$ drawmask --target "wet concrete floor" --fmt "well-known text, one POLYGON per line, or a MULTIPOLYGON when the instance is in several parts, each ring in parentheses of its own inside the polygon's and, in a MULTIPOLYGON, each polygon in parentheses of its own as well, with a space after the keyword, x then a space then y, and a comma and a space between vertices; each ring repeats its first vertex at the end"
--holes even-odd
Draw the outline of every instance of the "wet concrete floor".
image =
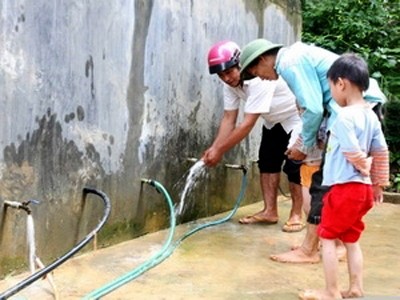
MULTIPOLYGON (((299 292, 307 288, 322 288, 324 284, 322 264, 297 265, 277 263, 270 260, 268 255, 288 250, 292 246, 301 243, 305 232, 293 233, 282 232, 281 228, 288 215, 290 207, 290 199, 281 196, 279 202, 280 222, 275 225, 242 225, 237 222, 239 218, 262 209, 262 203, 257 203, 240 208, 232 219, 225 223, 204 229, 185 239, 169 258, 137 278, 105 296, 101 299, 144 299, 148 300, 209 299, 250 299, 287 300, 296 299, 299 292)), ((160 250, 166 238, 168 231, 164 230, 107 248, 86 253, 73 258, 54 270, 53 275, 60 299, 81 299, 90 292, 131 271, 160 250)), ((366 295, 365 299, 400 299, 400 261, 398 252, 400 237, 400 204, 385 203, 371 210, 366 219, 367 228, 361 240, 364 256, 364 282, 366 295)), ((9 299, 55 299, 47 279, 39 280, 9 299)), ((202 223, 221 218, 225 213, 195 222, 178 226, 175 236, 178 238, 186 232, 202 223)), ((0 281, 0 291, 3 291, 25 278, 26 273, 0 281)), ((340 280, 343 288, 347 287, 347 265, 343 261, 340 265, 340 280)))

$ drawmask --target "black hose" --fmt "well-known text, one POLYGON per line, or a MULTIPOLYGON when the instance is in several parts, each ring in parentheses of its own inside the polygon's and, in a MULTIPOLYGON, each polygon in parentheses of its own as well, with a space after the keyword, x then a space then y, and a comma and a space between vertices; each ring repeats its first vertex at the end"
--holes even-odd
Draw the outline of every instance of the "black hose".
POLYGON ((74 255, 86 245, 90 242, 97 233, 103 226, 107 220, 110 214, 111 210, 111 202, 106 194, 98 190, 93 188, 85 187, 83 190, 84 198, 88 194, 92 193, 100 197, 103 201, 105 206, 104 210, 104 214, 101 220, 95 228, 83 239, 77 244, 69 251, 49 265, 44 268, 39 270, 33 274, 7 290, 0 294, 0 300, 6 299, 10 297, 28 286, 37 280, 43 277, 50 272, 70 258, 74 255))

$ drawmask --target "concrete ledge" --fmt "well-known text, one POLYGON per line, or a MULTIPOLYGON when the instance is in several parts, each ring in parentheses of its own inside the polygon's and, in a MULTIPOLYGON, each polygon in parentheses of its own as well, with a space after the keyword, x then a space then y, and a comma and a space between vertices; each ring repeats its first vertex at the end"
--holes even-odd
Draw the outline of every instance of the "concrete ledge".
POLYGON ((384 192, 384 200, 382 201, 389 203, 400 204, 400 193, 390 192, 384 192))

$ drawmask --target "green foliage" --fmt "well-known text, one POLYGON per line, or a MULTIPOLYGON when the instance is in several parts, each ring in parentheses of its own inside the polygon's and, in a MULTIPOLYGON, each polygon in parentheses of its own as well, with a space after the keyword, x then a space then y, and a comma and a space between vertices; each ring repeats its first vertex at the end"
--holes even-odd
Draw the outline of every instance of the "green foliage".
POLYGON ((346 52, 354 52, 359 54, 367 60, 370 68, 371 75, 378 80, 389 99, 400 99, 400 6, 398 1, 386 0, 302 0, 303 31, 302 40, 306 42, 313 43, 340 54, 346 52))
POLYGON ((386 105, 384 114, 385 114, 384 124, 386 139, 388 143, 389 147, 393 154, 391 159, 393 163, 397 161, 400 170, 400 124, 399 120, 400 112, 400 100, 392 100, 386 105))
POLYGON ((394 191, 396 192, 400 192, 400 173, 399 173, 394 177, 393 181, 394 191))
POLYGON ((390 186, 389 191, 400 192, 400 152, 395 152, 391 151, 390 154, 390 158, 391 174, 390 178, 391 184, 391 188, 390 186))
POLYGON ((303 27, 302 38, 303 42, 312 43, 337 53, 354 52, 365 58, 368 63, 371 76, 377 79, 383 91, 389 100, 385 105, 384 110, 385 115, 384 122, 385 134, 391 154, 391 180, 396 191, 400 191, 400 124, 399 120, 400 112, 400 6, 398 1, 387 0, 302 0, 302 7, 303 27))

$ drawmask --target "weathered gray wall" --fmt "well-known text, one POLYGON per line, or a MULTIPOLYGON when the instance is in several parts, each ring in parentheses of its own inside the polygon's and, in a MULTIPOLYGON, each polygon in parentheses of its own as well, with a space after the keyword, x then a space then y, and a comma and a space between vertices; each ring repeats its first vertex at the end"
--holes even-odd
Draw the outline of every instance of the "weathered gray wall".
MULTIPOLYGON (((25 213, 3 209, 3 200, 24 201, 31 198, 40 200, 41 204, 33 207, 38 253, 45 260, 58 256, 67 250, 95 224, 101 214, 101 205, 93 204, 82 228, 81 190, 85 185, 102 189, 112 199, 112 215, 99 240, 108 243, 162 228, 168 224, 166 208, 160 196, 149 187, 141 185, 140 178, 144 177, 159 180, 176 198, 190 164, 186 157, 199 157, 213 140, 222 114, 221 85, 217 77, 209 75, 206 62, 208 48, 218 40, 231 39, 242 45, 257 37, 266 37, 289 45, 300 37, 301 25, 299 1, 221 0, 121 0, 117 1, 95 0, 5 0, 0 2, 0 149, 0 242, 3 273, 25 259, 25 213)), ((211 214, 229 209, 238 193, 241 174, 218 167, 210 171, 185 220, 211 214)), ((225 162, 250 164, 257 156, 259 133, 256 129, 251 136, 225 156, 225 162)), ((252 182, 248 189, 246 202, 258 200, 258 181, 252 182)), ((256 168, 250 171, 250 180, 258 174, 256 168)))

